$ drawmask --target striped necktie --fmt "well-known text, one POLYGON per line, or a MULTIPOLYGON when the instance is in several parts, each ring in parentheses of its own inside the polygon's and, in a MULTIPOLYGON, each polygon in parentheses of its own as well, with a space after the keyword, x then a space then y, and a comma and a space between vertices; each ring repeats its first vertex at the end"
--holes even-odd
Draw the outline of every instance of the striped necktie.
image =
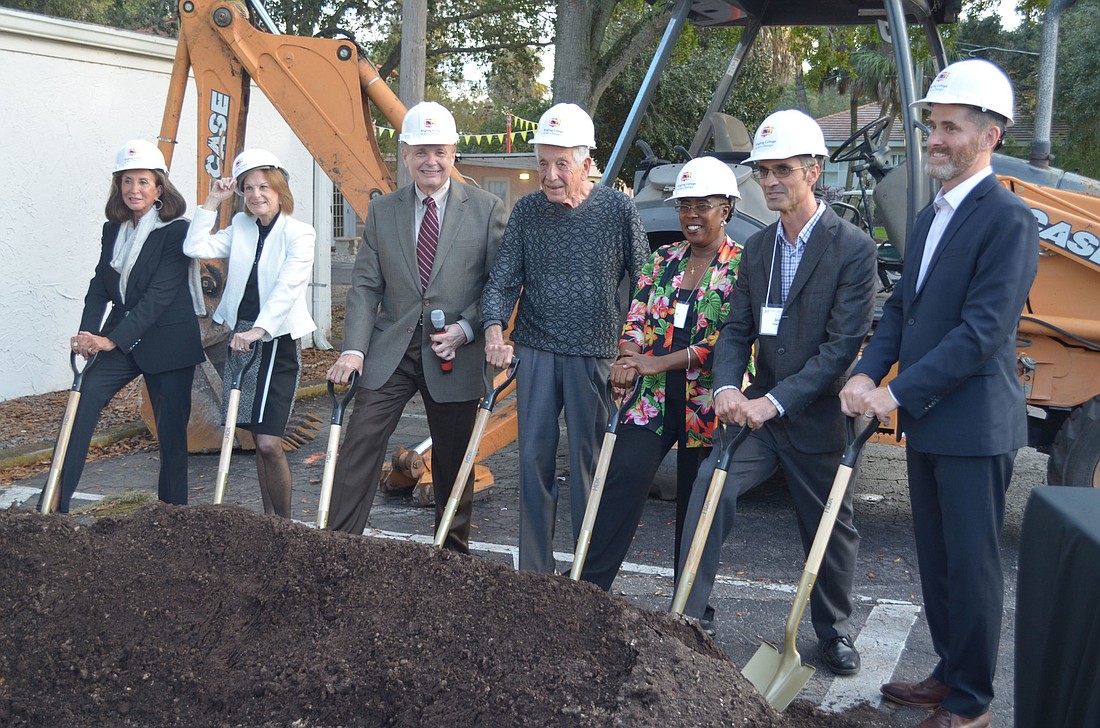
POLYGON ((417 261, 422 289, 426 290, 430 276, 439 237, 439 225, 435 200, 429 196, 424 199, 425 211, 418 235, 417 242, 417 261))

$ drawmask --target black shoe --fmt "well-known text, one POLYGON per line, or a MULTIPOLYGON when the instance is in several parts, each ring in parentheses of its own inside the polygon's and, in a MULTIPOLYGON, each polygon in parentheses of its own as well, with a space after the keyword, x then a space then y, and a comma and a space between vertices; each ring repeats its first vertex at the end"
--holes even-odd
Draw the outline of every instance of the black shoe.
POLYGON ((716 629, 713 620, 709 619, 700 619, 699 624, 700 628, 709 636, 712 638, 716 637, 716 629))
POLYGON ((820 646, 824 661, 830 671, 838 675, 854 675, 860 671, 860 656, 849 636, 843 635, 821 641, 820 646))

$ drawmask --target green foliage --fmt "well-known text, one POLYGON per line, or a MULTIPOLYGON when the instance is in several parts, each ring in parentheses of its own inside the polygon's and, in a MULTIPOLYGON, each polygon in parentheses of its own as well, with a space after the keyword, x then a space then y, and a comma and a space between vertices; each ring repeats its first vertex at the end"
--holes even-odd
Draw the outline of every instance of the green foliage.
MULTIPOLYGON (((689 146, 710 102, 712 93, 725 72, 740 34, 740 29, 707 28, 703 29, 688 27, 677 43, 648 110, 643 116, 637 138, 648 142, 659 159, 679 159, 674 149, 675 145, 689 146)), ((595 118, 597 148, 593 156, 601 167, 606 164, 648 69, 650 58, 641 57, 630 63, 606 91, 595 118)), ((780 91, 770 76, 766 62, 755 53, 745 67, 732 95, 723 111, 741 119, 751 132, 774 107, 780 91)), ((635 170, 642 159, 640 152, 633 146, 627 155, 620 177, 631 182, 635 170)))
POLYGON ((166 36, 175 36, 178 31, 176 3, 172 0, 0 0, 0 6, 62 18, 166 36))
POLYGON ((1100 178, 1100 55, 1095 52, 1096 39, 1100 33, 1100 1, 1086 0, 1074 6, 1063 15, 1061 26, 1061 41, 1059 45, 1055 118, 1069 125, 1069 134, 1063 144, 1055 143, 1053 149, 1057 166, 1076 171, 1093 178, 1100 178))

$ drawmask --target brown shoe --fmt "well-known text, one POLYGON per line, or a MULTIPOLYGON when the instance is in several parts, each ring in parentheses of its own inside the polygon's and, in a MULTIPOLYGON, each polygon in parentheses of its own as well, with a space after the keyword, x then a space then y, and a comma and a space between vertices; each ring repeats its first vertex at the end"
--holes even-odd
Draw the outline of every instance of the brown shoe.
POLYGON ((950 693, 951 688, 931 676, 921 681, 916 683, 904 682, 893 682, 882 685, 880 689, 883 696, 893 702, 905 705, 926 708, 938 708, 950 693))
POLYGON ((989 728, 992 724, 991 712, 987 711, 981 715, 974 718, 968 718, 948 711, 941 707, 936 709, 931 716, 920 723, 916 728, 989 728))

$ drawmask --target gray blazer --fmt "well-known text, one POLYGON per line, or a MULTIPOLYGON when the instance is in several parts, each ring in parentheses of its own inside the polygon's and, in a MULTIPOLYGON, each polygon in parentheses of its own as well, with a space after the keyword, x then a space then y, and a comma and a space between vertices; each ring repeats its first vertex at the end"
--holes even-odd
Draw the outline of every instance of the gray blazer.
POLYGON ((784 429, 792 444, 799 452, 820 453, 844 449, 845 435, 838 395, 872 322, 876 277, 876 255, 874 243, 868 236, 827 208, 814 228, 788 294, 777 336, 758 336, 761 310, 773 272, 772 301, 780 301, 779 252, 775 256, 775 272, 771 265, 778 224, 771 225, 749 238, 745 245, 728 316, 720 331, 713 362, 715 388, 730 385, 740 388, 754 342, 756 373, 744 394, 752 400, 770 392, 784 408, 785 416, 771 421, 784 429))
POLYGON ((365 352, 364 371, 360 385, 375 391, 393 375, 423 316, 422 354, 426 384, 433 398, 441 403, 478 399, 485 393, 481 375, 484 356, 479 301, 504 231, 506 216, 503 202, 497 196, 452 180, 443 218, 437 250, 427 290, 421 291, 416 259, 415 218, 416 195, 411 185, 372 200, 366 220, 363 239, 353 270, 351 287, 346 297, 344 349, 365 352), (430 312, 442 308, 449 324, 465 318, 475 334, 475 341, 457 350, 452 373, 442 374, 430 345, 430 312))

